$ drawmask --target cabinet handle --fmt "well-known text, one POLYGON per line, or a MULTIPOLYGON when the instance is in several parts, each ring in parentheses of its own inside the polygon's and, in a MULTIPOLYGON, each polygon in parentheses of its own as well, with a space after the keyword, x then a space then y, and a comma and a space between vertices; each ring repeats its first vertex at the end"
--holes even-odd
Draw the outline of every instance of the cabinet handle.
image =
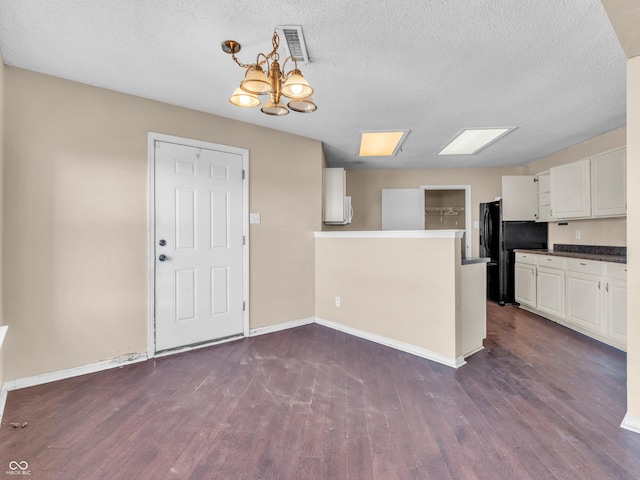
POLYGON ((607 281, 606 287, 605 289, 608 294, 609 291, 609 284, 607 281))
POLYGON ((547 261, 552 261, 552 259, 551 258, 547 258, 547 261))
POLYGON ((601 289, 601 283, 599 280, 598 285, 598 289, 601 289))
POLYGON ((553 216, 552 209, 550 209, 550 211, 549 215, 552 216, 553 216))
POLYGON ((585 266, 588 264, 580 262, 580 265, 585 266))

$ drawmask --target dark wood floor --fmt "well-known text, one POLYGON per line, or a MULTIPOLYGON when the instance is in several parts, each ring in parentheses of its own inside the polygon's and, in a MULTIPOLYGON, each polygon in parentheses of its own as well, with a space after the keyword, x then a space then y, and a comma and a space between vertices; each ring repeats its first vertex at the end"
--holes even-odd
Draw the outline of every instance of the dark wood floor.
POLYGON ((487 348, 468 359, 468 365, 456 370, 316 325, 311 325, 9 393, 0 436, 0 476, 11 461, 27 461, 33 479, 279 479, 400 479, 501 479, 640 479, 640 436, 618 427, 625 413, 625 354, 519 309, 489 304, 487 348), (11 428, 9 422, 29 422, 26 428, 11 428))

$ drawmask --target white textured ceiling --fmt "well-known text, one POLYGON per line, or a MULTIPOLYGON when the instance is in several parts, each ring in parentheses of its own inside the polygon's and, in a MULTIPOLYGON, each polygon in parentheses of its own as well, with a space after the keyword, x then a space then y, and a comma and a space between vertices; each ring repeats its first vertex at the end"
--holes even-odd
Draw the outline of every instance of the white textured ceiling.
POLYGON ((418 0, 357 2, 345 0, 273 0, 269 2, 200 0, 0 0, 0 46, 6 64, 321 140, 330 165, 351 168, 482 167, 522 165, 626 124, 626 58, 599 0, 418 0), (316 113, 273 118, 255 109, 239 109, 227 100, 244 74, 219 47, 226 38, 241 42, 240 60, 250 64, 259 52, 269 52, 275 25, 302 25, 311 62, 301 70, 315 89, 316 113), (518 126, 517 130, 474 156, 436 157, 435 153, 463 127, 518 126), (402 151, 394 158, 357 158, 360 130, 411 129, 402 151))

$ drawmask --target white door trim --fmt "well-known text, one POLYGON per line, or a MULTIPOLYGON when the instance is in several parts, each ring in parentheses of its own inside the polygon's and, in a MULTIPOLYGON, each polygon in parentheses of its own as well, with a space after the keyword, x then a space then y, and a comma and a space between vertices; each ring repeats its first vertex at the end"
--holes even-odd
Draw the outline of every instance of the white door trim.
POLYGON ((242 155, 244 176, 242 185, 243 191, 243 206, 242 210, 243 220, 243 234, 245 241, 243 248, 243 297, 245 304, 243 315, 243 336, 249 336, 249 204, 249 151, 246 149, 186 138, 152 132, 148 132, 147 183, 147 317, 147 357, 151 358, 156 356, 155 347, 155 200, 155 142, 160 141, 200 148, 218 150, 230 153, 242 155))

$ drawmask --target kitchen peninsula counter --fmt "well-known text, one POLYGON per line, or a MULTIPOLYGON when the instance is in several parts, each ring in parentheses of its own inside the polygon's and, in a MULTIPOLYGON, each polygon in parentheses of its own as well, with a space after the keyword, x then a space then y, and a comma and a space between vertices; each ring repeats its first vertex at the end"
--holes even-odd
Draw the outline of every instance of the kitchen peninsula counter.
POLYGON ((321 324, 411 353, 456 368, 466 363, 464 358, 483 348, 482 342, 486 335, 486 259, 475 258, 462 261, 461 254, 462 230, 411 231, 369 231, 315 232, 316 321, 321 324))

